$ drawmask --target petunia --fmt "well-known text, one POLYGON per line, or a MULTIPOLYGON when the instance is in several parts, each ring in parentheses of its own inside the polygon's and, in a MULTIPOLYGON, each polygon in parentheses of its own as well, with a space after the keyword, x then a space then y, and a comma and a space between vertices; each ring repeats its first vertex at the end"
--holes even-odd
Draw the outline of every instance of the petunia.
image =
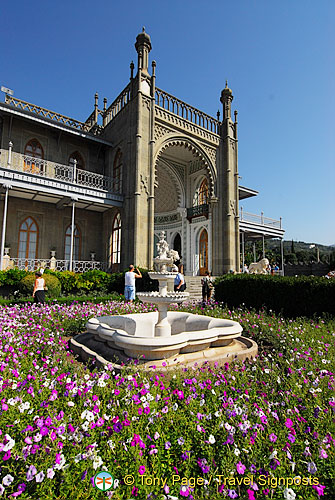
POLYGON ((44 472, 42 471, 38 473, 35 477, 35 479, 37 483, 41 483, 44 480, 45 476, 44 472))
POLYGON ((246 469, 246 468, 241 462, 240 460, 240 462, 236 464, 236 468, 238 473, 240 474, 244 474, 244 473, 246 469))
POLYGON ((275 442, 277 439, 277 435, 273 433, 269 435, 269 439, 271 442, 275 442))
POLYGON ((8 474, 3 478, 2 482, 4 484, 2 485, 8 486, 14 481, 14 477, 12 475, 8 474))
POLYGON ((145 466, 140 466, 138 471, 139 475, 143 475, 144 474, 146 469, 145 466))
POLYGON ((294 500, 296 496, 296 495, 293 489, 289 488, 286 488, 283 493, 285 500, 294 500))
POLYGON ((36 475, 37 471, 36 467, 33 465, 31 465, 28 470, 26 475, 27 481, 29 481, 33 480, 34 476, 36 475))

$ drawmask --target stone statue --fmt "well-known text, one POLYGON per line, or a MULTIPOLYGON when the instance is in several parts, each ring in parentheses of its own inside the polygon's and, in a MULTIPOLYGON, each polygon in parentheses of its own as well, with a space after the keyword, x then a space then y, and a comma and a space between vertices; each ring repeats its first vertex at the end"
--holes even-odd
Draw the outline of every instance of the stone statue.
POLYGON ((157 246, 157 254, 158 254, 156 258, 163 260, 168 259, 169 259, 168 252, 169 252, 169 248, 168 244, 165 239, 165 232, 163 231, 161 231, 159 235, 159 241, 156 246, 157 246))
POLYGON ((249 269, 249 273, 252 274, 268 274, 268 273, 267 269, 269 265, 269 260, 266 258, 264 258, 259 261, 260 262, 252 263, 250 264, 249 269))

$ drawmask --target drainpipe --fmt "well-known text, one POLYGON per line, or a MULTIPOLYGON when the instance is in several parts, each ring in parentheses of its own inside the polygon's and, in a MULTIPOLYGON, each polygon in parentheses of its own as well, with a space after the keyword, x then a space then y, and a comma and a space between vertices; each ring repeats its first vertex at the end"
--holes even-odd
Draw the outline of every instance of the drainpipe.
POLYGON ((3 268, 3 260, 5 243, 6 229, 7 214, 8 206, 8 194, 9 190, 11 187, 11 185, 7 183, 4 183, 2 189, 3 190, 5 190, 4 208, 3 215, 2 237, 1 240, 1 249, 0 270, 4 269, 3 268))
POLYGON ((75 218, 75 202, 78 201, 78 198, 74 197, 72 199, 72 213, 71 232, 71 236, 70 255, 69 270, 72 271, 73 267, 73 260, 74 242, 74 238, 75 218))

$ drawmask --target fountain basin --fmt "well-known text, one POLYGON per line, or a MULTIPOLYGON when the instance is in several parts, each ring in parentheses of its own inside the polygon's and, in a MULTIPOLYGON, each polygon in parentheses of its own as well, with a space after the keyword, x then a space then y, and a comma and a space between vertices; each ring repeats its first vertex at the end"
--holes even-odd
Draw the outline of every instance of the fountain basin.
POLYGON ((220 319, 183 312, 168 312, 166 319, 170 327, 171 335, 167 336, 155 336, 156 327, 159 312, 150 312, 152 313, 133 314, 121 316, 105 316, 89 320, 87 324, 87 331, 92 334, 97 342, 107 343, 108 347, 120 350, 127 356, 131 358, 139 358, 143 357, 148 360, 164 359, 168 357, 190 352, 202 351, 211 347, 222 347, 229 346, 235 339, 240 337, 242 329, 239 323, 226 319, 220 319))

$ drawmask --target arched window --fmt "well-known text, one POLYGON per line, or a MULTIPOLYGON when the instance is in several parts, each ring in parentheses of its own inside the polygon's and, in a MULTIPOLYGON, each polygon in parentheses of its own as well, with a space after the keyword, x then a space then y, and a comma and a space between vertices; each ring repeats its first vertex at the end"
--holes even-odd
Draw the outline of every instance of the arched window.
POLYGON ((84 170, 85 168, 85 164, 83 158, 79 152, 77 151, 76 151, 72 153, 69 158, 69 165, 73 167, 74 165, 74 160, 76 160, 77 161, 76 166, 76 168, 84 170))
POLYGON ((19 235, 18 242, 19 240, 18 251, 18 258, 33 259, 37 259, 38 239, 39 234, 38 231, 38 225, 32 217, 27 217, 21 224, 19 230, 19 235))
POLYGON ((123 163, 122 154, 120 150, 119 150, 116 155, 114 162, 113 169, 113 191, 117 193, 121 193, 122 191, 122 177, 123 163))
POLYGON ((196 189, 195 194, 193 200, 193 206, 197 206, 207 204, 208 202, 208 182, 207 178, 204 178, 198 188, 196 189))
POLYGON ((115 265, 120 264, 121 260, 121 216, 119 212, 115 217, 113 223, 112 231, 111 246, 111 262, 112 268, 114 267, 115 269, 115 265))
POLYGON ((32 173, 42 173, 44 164, 43 161, 44 155, 43 149, 40 143, 36 139, 32 139, 26 144, 24 152, 25 157, 24 160, 24 171, 28 171, 32 173))
MULTIPOLYGON (((80 260, 81 256, 81 235, 80 230, 76 224, 74 227, 73 250, 73 260, 77 260, 76 261, 80 260)), ((64 259, 66 260, 70 260, 71 244, 71 223, 67 228, 65 234, 65 244, 64 259)))

